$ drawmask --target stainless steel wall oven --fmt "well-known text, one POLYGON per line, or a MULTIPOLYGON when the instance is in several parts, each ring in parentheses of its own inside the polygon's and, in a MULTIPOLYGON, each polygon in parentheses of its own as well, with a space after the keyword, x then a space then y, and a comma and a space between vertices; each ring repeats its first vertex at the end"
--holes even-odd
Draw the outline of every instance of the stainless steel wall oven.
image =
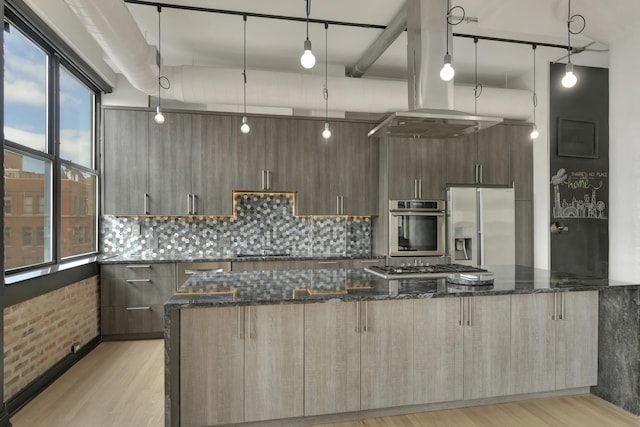
POLYGON ((446 240, 445 233, 445 200, 390 200, 389 205, 389 257, 408 256, 444 256, 446 240))

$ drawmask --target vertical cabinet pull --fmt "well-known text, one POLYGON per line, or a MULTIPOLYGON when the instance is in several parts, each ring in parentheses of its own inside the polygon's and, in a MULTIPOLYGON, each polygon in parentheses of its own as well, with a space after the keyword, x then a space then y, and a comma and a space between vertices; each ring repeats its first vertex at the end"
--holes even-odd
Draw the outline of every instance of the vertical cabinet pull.
POLYGON ((241 325, 241 315, 242 309, 239 305, 237 308, 237 333, 237 338, 239 339, 243 339, 243 337, 241 325))
POLYGON ((553 311, 552 320, 556 320, 557 316, 557 293, 554 293, 554 306, 553 311))
POLYGON ((149 199, 149 195, 148 193, 144 193, 143 204, 143 214, 148 215, 149 213, 148 203, 149 199))
POLYGON ((474 164, 474 170, 475 176, 474 181, 475 183, 479 183, 479 171, 478 164, 474 164))
POLYGON ((471 298, 467 298, 467 326, 472 326, 472 311, 471 298))
POLYGON ((418 192, 417 197, 418 199, 422 199, 422 179, 419 179, 417 180, 418 184, 418 192))
POLYGON ((365 301, 365 317, 364 332, 368 332, 368 302, 365 301))
POLYGON ((338 195, 337 197, 336 195, 336 214, 339 215, 344 215, 344 196, 342 196, 338 195))
POLYGON ((192 209, 191 213, 194 215, 198 214, 197 213, 197 196, 196 194, 192 194, 192 209))
POLYGON ((566 320, 565 313, 565 294, 563 293, 561 293, 561 307, 560 311, 559 320, 566 320))
POLYGON ((356 304, 356 321, 355 332, 358 333, 360 332, 360 301, 357 301, 356 304))
POLYGON ((191 194, 188 194, 187 197, 187 214, 191 214, 191 194))
POLYGON ((460 307, 459 322, 459 326, 463 326, 464 320, 464 298, 461 297, 460 300, 460 307))
POLYGON ((271 188, 271 175, 272 171, 268 170, 262 170, 261 173, 261 186, 262 190, 270 190, 271 188))
POLYGON ((479 166, 479 183, 483 183, 483 166, 481 163, 479 166))
POLYGON ((271 178, 272 172, 271 170, 267 170, 267 189, 270 190, 271 188, 271 178))
POLYGON ((416 179, 414 179, 414 199, 418 199, 418 180, 416 179))

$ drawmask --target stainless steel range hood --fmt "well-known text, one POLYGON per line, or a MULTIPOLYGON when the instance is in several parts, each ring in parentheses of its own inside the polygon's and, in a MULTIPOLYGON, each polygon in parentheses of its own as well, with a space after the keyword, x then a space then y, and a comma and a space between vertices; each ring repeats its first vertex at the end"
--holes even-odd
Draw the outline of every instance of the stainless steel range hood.
MULTIPOLYGON (((443 63, 447 33, 446 17, 447 11, 447 0, 407 0, 407 44, 409 111, 392 113, 376 127, 369 132, 369 136, 382 136, 429 138, 447 138, 470 134, 502 122, 502 118, 473 115, 453 110, 453 81, 446 82, 440 79, 439 73, 443 63)), ((451 35, 448 46, 452 46, 451 35)))

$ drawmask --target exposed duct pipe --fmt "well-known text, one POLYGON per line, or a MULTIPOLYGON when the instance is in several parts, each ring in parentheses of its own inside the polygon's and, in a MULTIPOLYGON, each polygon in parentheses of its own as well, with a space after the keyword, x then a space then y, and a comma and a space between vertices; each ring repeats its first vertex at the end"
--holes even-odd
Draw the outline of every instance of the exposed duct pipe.
POLYGON ((407 28, 407 11, 404 4, 385 29, 371 45, 367 49, 361 56, 354 66, 349 69, 347 74, 351 77, 360 77, 364 75, 373 64, 399 36, 407 28))
POLYGON ((156 49, 148 44, 123 1, 86 0, 65 0, 89 32, 120 71, 135 88, 147 94, 153 93, 157 87, 158 68, 156 64, 156 49))
MULTIPOLYGON (((123 2, 98 0, 65 0, 78 16, 87 29, 126 78, 136 89, 150 96, 156 96, 158 71, 155 59, 155 48, 148 45, 123 2)), ((171 82, 171 88, 162 92, 163 99, 172 99, 187 103, 242 105, 242 88, 241 69, 188 66, 163 67, 163 72, 171 82)), ((308 74, 251 70, 250 100, 253 106, 324 110, 324 100, 321 90, 325 77, 308 74)), ((404 110, 408 107, 407 83, 403 81, 333 77, 329 76, 329 83, 332 88, 332 108, 336 111, 381 113, 404 110)), ((478 114, 490 114, 512 119, 527 119, 530 114, 530 92, 513 90, 485 88, 478 109, 478 114)), ((457 105, 465 106, 475 98, 465 87, 455 88, 455 101, 457 105)))

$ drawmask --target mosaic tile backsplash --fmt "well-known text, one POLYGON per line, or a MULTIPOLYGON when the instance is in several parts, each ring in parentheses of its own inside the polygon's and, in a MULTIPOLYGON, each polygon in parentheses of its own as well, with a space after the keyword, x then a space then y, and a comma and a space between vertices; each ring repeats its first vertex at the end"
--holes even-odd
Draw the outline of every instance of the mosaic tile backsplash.
POLYGON ((148 256, 223 257, 247 254, 286 254, 292 256, 369 256, 371 251, 371 219, 362 217, 297 217, 293 215, 293 194, 235 194, 235 217, 121 217, 106 215, 102 217, 101 237, 103 253, 124 256, 148 256))

